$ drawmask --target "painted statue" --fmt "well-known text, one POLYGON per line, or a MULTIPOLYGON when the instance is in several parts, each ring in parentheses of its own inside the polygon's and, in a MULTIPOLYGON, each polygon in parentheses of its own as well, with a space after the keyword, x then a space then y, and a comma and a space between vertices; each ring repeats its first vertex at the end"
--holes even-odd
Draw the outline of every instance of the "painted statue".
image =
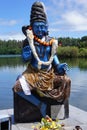
POLYGON ((26 38, 23 42, 22 57, 25 62, 29 62, 28 63, 27 69, 23 72, 21 76, 19 76, 13 88, 15 92, 19 92, 23 91, 25 94, 26 95, 31 95, 31 93, 34 89, 35 90, 42 96, 44 96, 52 98, 56 100, 64 100, 64 99, 69 97, 70 93, 71 81, 69 77, 67 76, 66 71, 68 66, 67 63, 60 63, 57 54, 58 44, 58 40, 54 39, 54 38, 49 36, 49 32, 48 25, 47 17, 46 13, 45 8, 42 2, 36 2, 32 5, 31 10, 30 21, 30 25, 22 27, 22 30, 26 38))

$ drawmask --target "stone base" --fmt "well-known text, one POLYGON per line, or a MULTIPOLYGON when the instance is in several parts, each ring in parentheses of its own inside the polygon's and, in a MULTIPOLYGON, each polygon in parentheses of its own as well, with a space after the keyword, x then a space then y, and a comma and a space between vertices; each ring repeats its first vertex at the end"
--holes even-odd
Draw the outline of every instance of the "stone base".
POLYGON ((57 119, 55 118, 62 120, 60 119, 64 119, 65 114, 64 116, 64 104, 60 105, 52 105, 51 108, 51 116, 53 119, 57 119))
MULTIPOLYGON (((14 93, 14 119, 15 123, 36 122, 41 120, 42 116, 40 112, 40 109, 36 106, 34 105, 30 102, 26 100, 20 96, 16 93, 14 91, 13 95, 14 93)), ((58 120, 60 118, 64 119, 64 117, 68 117, 69 115, 69 109, 66 109, 68 107, 69 108, 68 102, 67 101, 67 107, 66 106, 65 108, 66 104, 63 103, 65 102, 58 102, 55 100, 48 98, 44 97, 40 97, 36 92, 31 93, 37 98, 38 98, 42 101, 40 102, 43 102, 47 104, 46 115, 48 115, 52 118, 55 119, 58 114, 58 118, 57 116, 58 120), (63 109, 60 108, 62 107, 63 109)))
POLYGON ((40 121, 41 117, 42 117, 38 108, 31 103, 26 100, 18 95, 19 94, 14 93, 14 122, 16 123, 20 123, 33 122, 40 121))

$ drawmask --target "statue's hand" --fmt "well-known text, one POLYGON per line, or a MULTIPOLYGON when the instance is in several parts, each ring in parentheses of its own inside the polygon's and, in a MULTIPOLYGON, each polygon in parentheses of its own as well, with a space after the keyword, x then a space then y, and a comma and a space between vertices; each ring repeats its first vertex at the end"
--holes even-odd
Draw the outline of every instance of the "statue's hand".
POLYGON ((64 74, 65 74, 68 69, 68 67, 67 63, 60 63, 62 64, 58 64, 57 69, 58 73, 63 75, 64 74))
POLYGON ((26 32, 27 36, 30 40, 34 39, 34 36, 32 30, 27 29, 26 32))
POLYGON ((32 53, 29 45, 25 46, 22 50, 22 57, 24 61, 28 61, 31 57, 31 53, 32 53))

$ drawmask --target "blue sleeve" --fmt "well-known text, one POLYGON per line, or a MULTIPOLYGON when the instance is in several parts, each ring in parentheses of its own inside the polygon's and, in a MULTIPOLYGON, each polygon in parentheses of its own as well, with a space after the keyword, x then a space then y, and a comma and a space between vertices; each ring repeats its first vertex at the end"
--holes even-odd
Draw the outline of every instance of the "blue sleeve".
POLYGON ((32 53, 29 45, 25 46, 22 50, 22 57, 24 61, 29 61, 31 59, 32 55, 32 53))

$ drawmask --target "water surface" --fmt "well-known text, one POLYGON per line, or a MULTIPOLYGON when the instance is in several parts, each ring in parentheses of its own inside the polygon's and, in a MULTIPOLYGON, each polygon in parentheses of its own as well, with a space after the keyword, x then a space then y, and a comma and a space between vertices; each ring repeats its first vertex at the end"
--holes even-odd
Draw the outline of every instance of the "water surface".
MULTIPOLYGON (((26 68, 27 64, 23 63, 22 59, 20 58, 22 57, 15 56, 17 57, 11 56, 12 57, 6 56, 7 57, 2 56, 1 58, 0 56, 0 109, 5 109, 14 107, 13 106, 13 93, 12 88, 18 75, 22 73, 25 69, 26 68)), ((67 73, 71 79, 72 83, 71 87, 70 104, 87 111, 87 105, 86 101, 87 99, 87 60, 85 59, 62 59, 62 60, 60 59, 61 64, 63 62, 67 62, 70 68, 70 69, 67 73)))

